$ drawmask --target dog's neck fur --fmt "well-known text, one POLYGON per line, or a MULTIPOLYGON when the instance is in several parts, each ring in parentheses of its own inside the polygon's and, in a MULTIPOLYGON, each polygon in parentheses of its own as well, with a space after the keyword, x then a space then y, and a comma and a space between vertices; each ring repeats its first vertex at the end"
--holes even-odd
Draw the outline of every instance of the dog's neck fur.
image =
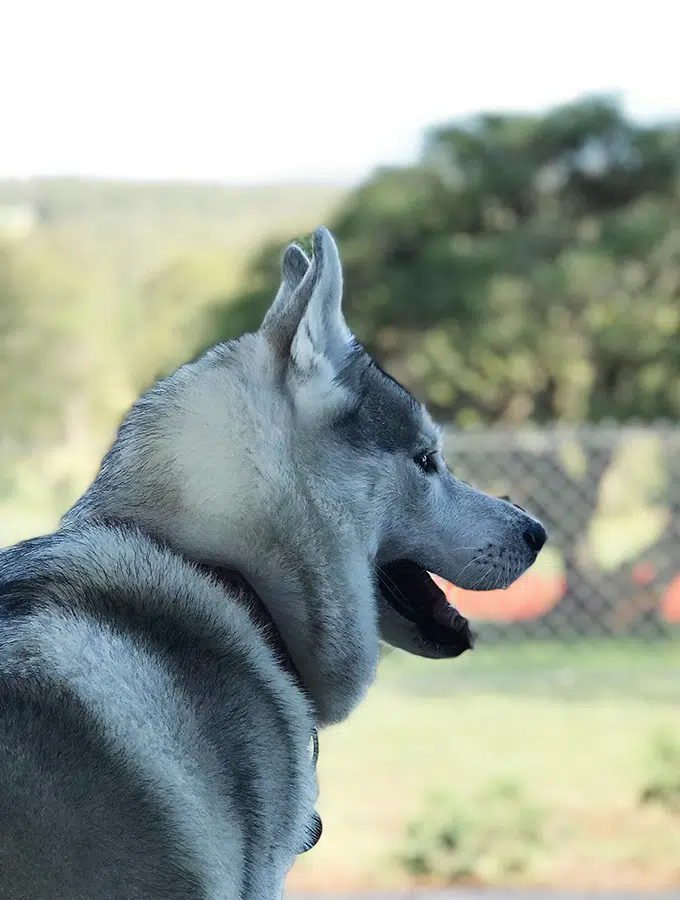
POLYGON ((262 597, 281 635, 315 708, 318 724, 323 725, 343 720, 356 706, 374 677, 378 659, 377 612, 372 620, 364 621, 366 608, 375 609, 373 578, 369 563, 356 547, 351 556, 346 545, 339 552, 337 546, 325 552, 317 547, 317 559, 304 558, 301 553, 291 567, 290 546, 280 555, 271 555, 268 566, 246 571, 258 595, 262 597), (356 562, 347 567, 348 556, 356 562))
POLYGON ((165 537, 172 546, 191 559, 237 570, 252 587, 273 620, 314 708, 318 726, 342 721, 359 702, 375 674, 379 644, 373 573, 365 546, 339 514, 332 519, 333 527, 329 527, 329 513, 311 500, 296 494, 283 501, 272 494, 269 521, 250 520, 237 513, 240 505, 234 497, 234 518, 224 519, 214 530, 215 540, 199 530, 198 523, 184 517, 168 523, 165 537))
MULTIPOLYGON (((193 563, 231 569, 241 574, 260 599, 272 619, 315 712, 316 724, 320 727, 344 720, 359 702, 375 676, 379 653, 379 642, 373 571, 365 540, 352 522, 344 521, 345 510, 329 508, 328 496, 320 503, 274 474, 248 486, 241 497, 224 473, 221 484, 212 477, 206 448, 197 446, 173 459, 145 436, 145 426, 138 428, 145 404, 132 409, 92 485, 62 520, 70 528, 90 519, 131 522, 193 563), (190 472, 196 473, 197 483, 191 483, 190 472)), ((194 403, 189 404, 190 416, 201 414, 194 403)), ((211 434, 208 443, 214 447, 220 436, 211 434)), ((183 425, 195 433, 194 423, 183 425)))
POLYGON ((212 565, 208 563, 199 563, 198 568, 214 581, 216 581, 231 594, 243 598, 250 616, 258 627, 283 668, 287 670, 301 691, 306 694, 305 685, 299 673, 288 652, 287 648, 269 611, 257 593, 246 580, 241 573, 228 567, 212 565))
MULTIPOLYGON (((135 521, 155 539, 159 539, 193 562, 219 575, 220 571, 232 573, 231 582, 236 583, 239 575, 251 587, 258 604, 264 607, 264 614, 257 615, 261 624, 270 618, 276 630, 273 640, 267 635, 270 645, 285 667, 291 670, 313 708, 317 726, 321 727, 342 721, 357 705, 375 676, 380 651, 376 619, 364 622, 363 609, 376 607, 372 597, 374 586, 370 564, 358 550, 353 554, 356 564, 349 567, 340 565, 341 560, 347 561, 346 549, 328 548, 328 554, 317 548, 317 559, 309 558, 309 547, 304 551, 288 543, 272 547, 265 557, 249 559, 233 551, 228 559, 208 558, 183 544, 177 533, 135 521), (278 649, 284 647, 289 666, 278 649)), ((125 515, 90 507, 91 518, 125 522, 125 515)), ((83 517, 68 515, 64 523, 73 527, 83 517)))
POLYGON ((314 707, 318 726, 342 721, 357 705, 375 675, 379 652, 378 619, 373 566, 377 538, 363 498, 365 487, 358 476, 341 497, 335 483, 341 460, 319 446, 332 418, 347 402, 349 392, 338 375, 350 350, 350 335, 341 313, 342 277, 337 249, 328 232, 317 230, 313 263, 294 245, 284 253, 282 285, 259 331, 232 344, 220 345, 152 388, 134 404, 90 488, 64 519, 65 526, 85 517, 129 520, 191 561, 236 569, 251 584, 273 619, 314 707))
MULTIPOLYGON (((337 647, 330 653, 324 650, 328 630, 327 623, 320 623, 319 631, 313 633, 319 658, 315 664, 310 666, 312 649, 306 641, 295 641, 295 635, 289 632, 288 642, 284 638, 278 624, 260 594, 241 572, 224 566, 204 563, 199 566, 211 577, 227 588, 237 587, 247 603, 248 610, 283 667, 288 671, 300 689, 311 702, 322 725, 335 716, 329 709, 338 707, 339 700, 333 694, 340 694, 346 697, 345 703, 354 705, 356 701, 348 696, 352 690, 352 673, 358 667, 348 659, 344 664, 350 668, 333 671, 320 672, 318 667, 324 663, 324 652, 334 660, 337 655, 337 647), (307 670, 303 676, 299 664, 307 670), (294 658, 290 645, 297 651, 294 658)), ((276 587, 280 598, 284 579, 280 578, 276 587)), ((279 616, 279 621, 286 622, 286 617, 279 616)))

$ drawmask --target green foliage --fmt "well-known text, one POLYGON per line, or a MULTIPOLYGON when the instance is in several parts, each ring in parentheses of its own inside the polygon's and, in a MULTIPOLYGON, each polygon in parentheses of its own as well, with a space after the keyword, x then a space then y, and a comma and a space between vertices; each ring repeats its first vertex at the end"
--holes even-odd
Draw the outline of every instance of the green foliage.
MULTIPOLYGON (((340 242, 345 271, 347 316, 350 326, 375 357, 444 417, 463 423, 502 421, 679 417, 680 409, 680 129, 676 124, 645 128, 628 121, 613 103, 596 97, 556 109, 543 116, 483 115, 466 123, 431 130, 417 166, 381 170, 351 195, 330 224, 340 242)), ((278 284, 281 246, 266 246, 251 270, 248 290, 224 311, 214 330, 219 337, 256 327, 278 284)))
POLYGON ((105 451, 123 410, 153 379, 187 360, 203 339, 207 312, 222 298, 235 292, 256 243, 313 227, 337 201, 341 191, 334 188, 295 186, 247 188, 184 184, 137 184, 69 179, 0 182, 0 501, 0 516, 12 532, 24 530, 18 508, 49 514, 50 522, 85 485, 97 458, 105 451))
MULTIPOLYGON (((252 247, 263 239, 313 225, 336 201, 341 192, 334 188, 294 186, 247 188, 184 184, 137 184, 69 179, 0 182, 0 387, 3 397, 3 429, 18 437, 20 430, 34 436, 42 429, 61 428, 65 403, 76 394, 88 394, 93 378, 100 379, 104 393, 118 395, 133 393, 191 355, 202 336, 206 308, 235 290, 252 247), (13 211, 24 211, 21 231, 6 227, 13 211)), ((102 397, 86 405, 99 407, 102 397)))
POLYGON ((492 785, 473 802, 462 804, 439 798, 431 798, 421 818, 407 826, 404 844, 396 857, 400 867, 415 878, 425 878, 447 883, 464 880, 489 881, 521 875, 528 867, 542 840, 543 816, 526 798, 523 789, 516 783, 503 781, 492 785))
POLYGON ((81 299, 74 290, 75 281, 73 268, 65 263, 55 247, 48 244, 12 246, 0 244, 0 395, 2 399, 2 428, 4 441, 23 446, 34 437, 46 440, 53 439, 58 432, 61 419, 58 410, 68 404, 70 395, 79 377, 79 359, 73 354, 75 329, 83 311, 81 299))
POLYGON ((640 792, 640 803, 645 804, 652 804, 663 807, 669 812, 680 815, 680 739, 668 733, 658 734, 650 747, 649 775, 640 792))

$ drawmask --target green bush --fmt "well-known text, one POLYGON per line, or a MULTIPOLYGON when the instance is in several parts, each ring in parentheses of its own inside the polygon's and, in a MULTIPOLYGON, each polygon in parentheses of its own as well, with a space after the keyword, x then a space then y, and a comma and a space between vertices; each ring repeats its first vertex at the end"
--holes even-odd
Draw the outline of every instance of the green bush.
POLYGON ((432 798, 421 817, 407 826, 404 842, 397 855, 397 864, 411 876, 447 882, 466 880, 492 881, 520 875, 528 869, 535 851, 542 843, 543 816, 541 812, 527 800, 520 786, 511 782, 499 782, 491 786, 470 805, 462 805, 448 799, 432 798))
POLYGON ((680 739, 668 734, 664 733, 658 735, 654 740, 651 747, 649 764, 650 772, 648 779, 640 791, 640 803, 645 804, 656 804, 675 814, 680 814, 680 739))

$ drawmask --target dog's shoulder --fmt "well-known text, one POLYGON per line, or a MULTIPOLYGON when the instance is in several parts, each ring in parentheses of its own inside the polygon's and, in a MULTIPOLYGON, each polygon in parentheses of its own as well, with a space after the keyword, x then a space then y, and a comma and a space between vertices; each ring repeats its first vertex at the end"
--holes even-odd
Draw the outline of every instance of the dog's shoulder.
MULTIPOLYGON (((79 842, 92 832, 105 833, 110 816, 98 801, 104 795, 108 808, 128 821, 127 792, 140 788, 141 821, 150 822, 157 810, 169 815, 194 869, 223 889, 242 870, 257 871, 257 858, 287 834, 279 854, 286 861, 307 844, 317 785, 307 747, 313 723, 309 703, 281 666, 237 593, 134 526, 84 522, 0 551, 0 778, 4 792, 18 808, 23 797, 43 790, 41 778, 57 785, 50 796, 53 814, 67 817, 70 809, 56 789, 70 778, 83 793, 83 816, 68 818, 66 828, 79 842)), ((162 821, 159 835, 166 841, 169 826, 162 821)))
POLYGON ((264 685, 278 708, 295 709, 306 722, 310 711, 290 676, 284 672, 268 640, 253 618, 242 587, 221 583, 207 572, 133 524, 82 521, 45 536, 30 539, 0 551, 0 670, 6 671, 11 659, 26 659, 26 647, 49 643, 88 629, 105 643, 113 643, 111 636, 156 657, 174 671, 203 666, 210 672, 229 669, 232 679, 237 671, 248 674, 248 679, 264 685))
POLYGON ((162 593, 167 600, 167 593, 191 596, 202 579, 188 563, 134 526, 96 522, 82 522, 76 527, 64 528, 50 534, 28 539, 0 550, 0 619, 5 625, 56 606, 74 613, 81 609, 93 615, 102 610, 97 605, 107 597, 116 597, 121 606, 130 606, 143 595, 151 598, 162 593))

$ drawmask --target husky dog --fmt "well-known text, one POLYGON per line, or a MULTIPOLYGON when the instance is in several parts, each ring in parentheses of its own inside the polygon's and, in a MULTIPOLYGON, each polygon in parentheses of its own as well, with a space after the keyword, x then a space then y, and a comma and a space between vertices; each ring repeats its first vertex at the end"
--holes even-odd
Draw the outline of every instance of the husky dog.
POLYGON ((57 531, 0 551, 0 896, 5 900, 268 900, 279 897, 293 860, 319 836, 315 759, 309 748, 317 728, 342 721, 358 705, 376 672, 380 642, 434 659, 457 656, 472 645, 467 621, 444 600, 428 571, 467 589, 504 589, 533 563, 547 536, 540 524, 518 508, 457 481, 444 464, 439 431, 421 404, 374 363, 347 329, 341 310, 342 274, 336 245, 327 229, 314 234, 312 260, 293 244, 283 254, 281 287, 259 330, 213 349, 151 388, 131 407, 91 486, 64 517, 57 531))

